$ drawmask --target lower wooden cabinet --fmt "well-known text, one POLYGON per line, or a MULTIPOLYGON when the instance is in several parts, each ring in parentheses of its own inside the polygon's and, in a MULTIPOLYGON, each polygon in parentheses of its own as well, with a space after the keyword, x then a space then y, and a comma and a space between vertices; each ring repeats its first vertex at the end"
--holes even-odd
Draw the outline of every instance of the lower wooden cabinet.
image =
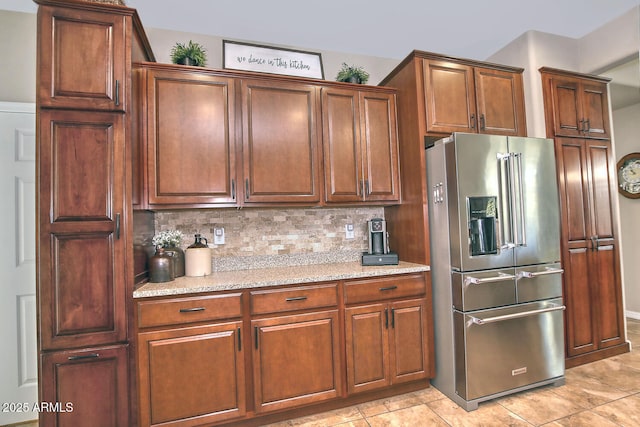
POLYGON ((241 336, 242 321, 140 333, 138 354, 140 422, 140 426, 198 426, 244 416, 246 411, 245 396, 245 367, 241 336))
POLYGON ((349 393, 361 392, 388 386, 394 384, 427 378, 429 371, 426 326, 426 304, 424 299, 411 300, 386 303, 380 303, 347 308, 345 316, 346 332, 346 343, 347 389, 349 393))
POLYGON ((89 424, 93 427, 117 427, 131 425, 129 415, 128 350, 127 345, 114 345, 115 346, 89 348, 80 350, 51 352, 41 355, 41 390, 40 403, 50 405, 57 405, 53 408, 41 408, 39 415, 41 427, 85 427, 89 424))
POLYGON ((432 375, 430 351, 431 340, 427 282, 424 272, 380 277, 273 287, 259 287, 238 291, 168 297, 142 298, 136 302, 137 337, 138 423, 139 427, 162 426, 258 425, 260 419, 286 418, 289 412, 293 418, 313 405, 321 407, 346 405, 363 398, 358 392, 372 390, 372 399, 393 394, 391 387, 402 383, 398 390, 417 389, 428 386, 426 378, 432 375))
POLYGON ((251 321, 254 344, 253 353, 253 364, 255 407, 256 413, 271 411, 318 402, 338 397, 341 393, 341 364, 338 318, 338 310, 283 316, 251 321))

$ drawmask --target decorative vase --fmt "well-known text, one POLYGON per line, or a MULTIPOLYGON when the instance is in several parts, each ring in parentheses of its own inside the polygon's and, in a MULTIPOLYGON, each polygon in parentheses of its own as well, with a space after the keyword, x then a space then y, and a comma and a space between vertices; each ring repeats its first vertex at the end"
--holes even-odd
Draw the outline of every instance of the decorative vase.
POLYGON ((360 78, 356 76, 350 76, 347 81, 350 83, 360 84, 361 82, 360 78))
POLYGON ((182 65, 196 66, 196 62, 193 59, 189 57, 186 57, 179 60, 179 63, 182 65))
POLYGON ((207 239, 200 236, 200 234, 195 234, 195 242, 186 249, 185 254, 185 263, 186 261, 185 270, 186 276, 190 277, 205 276, 211 274, 211 253, 207 243, 207 239))
POLYGON ((184 251, 180 248, 176 246, 169 246, 164 248, 165 253, 166 253, 173 258, 174 276, 177 277, 181 277, 185 275, 185 256, 184 251))
POLYGON ((158 247, 154 255, 149 258, 149 280, 153 283, 157 283, 168 282, 174 280, 174 265, 173 257, 168 255, 162 247, 158 247))

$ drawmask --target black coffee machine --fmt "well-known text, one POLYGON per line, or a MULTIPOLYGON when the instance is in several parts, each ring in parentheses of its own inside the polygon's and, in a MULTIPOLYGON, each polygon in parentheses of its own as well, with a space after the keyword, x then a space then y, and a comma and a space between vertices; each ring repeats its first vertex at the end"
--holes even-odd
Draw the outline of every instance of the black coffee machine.
POLYGON ((397 253, 389 251, 388 234, 386 228, 386 220, 379 218, 372 218, 368 223, 368 237, 369 243, 368 252, 364 252, 362 255, 362 265, 368 266, 383 265, 397 265, 399 261, 397 253))

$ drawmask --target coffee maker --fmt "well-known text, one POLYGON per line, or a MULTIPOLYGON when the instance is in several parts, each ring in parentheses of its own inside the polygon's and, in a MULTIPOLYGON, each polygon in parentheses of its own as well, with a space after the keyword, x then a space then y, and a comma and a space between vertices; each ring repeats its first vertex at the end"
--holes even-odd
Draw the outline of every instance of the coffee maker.
POLYGON ((388 233, 386 229, 386 220, 379 218, 372 218, 368 223, 368 252, 364 252, 362 255, 362 265, 368 266, 383 265, 398 265, 398 254, 393 252, 389 251, 388 233))

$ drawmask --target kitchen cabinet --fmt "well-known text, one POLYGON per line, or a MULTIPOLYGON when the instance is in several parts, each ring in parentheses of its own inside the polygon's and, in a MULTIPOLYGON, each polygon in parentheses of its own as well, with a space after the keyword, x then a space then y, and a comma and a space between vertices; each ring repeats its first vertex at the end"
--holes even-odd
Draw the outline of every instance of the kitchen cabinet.
POLYGON ((130 22, 131 18, 122 13, 111 13, 101 9, 87 7, 83 9, 75 8, 42 6, 39 10, 39 28, 40 46, 47 47, 39 50, 38 103, 42 106, 86 109, 92 110, 125 111, 128 101, 129 82, 127 77, 126 38, 131 36, 130 22))
POLYGON ((37 150, 36 154, 38 207, 36 212, 37 236, 36 258, 38 306, 39 398, 41 402, 61 402, 73 404, 73 411, 41 412, 40 426, 85 426, 88 419, 95 425, 116 427, 131 424, 130 407, 136 404, 129 391, 128 298, 133 290, 133 271, 128 260, 132 259, 130 118, 131 110, 131 60, 154 59, 134 9, 96 3, 37 0, 38 8, 37 150))
POLYGON ((548 94, 554 106, 553 110, 547 112, 553 116, 546 119, 553 124, 553 131, 555 136, 565 136, 610 139, 609 108, 607 82, 597 79, 590 79, 569 75, 560 75, 553 73, 553 70, 547 69, 549 73, 547 78, 548 94))
POLYGON ((104 426, 120 426, 131 425, 129 415, 128 347, 124 345, 108 346, 75 350, 49 352, 42 355, 40 376, 41 388, 41 402, 57 403, 59 410, 53 411, 42 410, 39 414, 41 426, 85 427, 89 419, 93 425, 104 426))
POLYGON ((404 382, 425 379, 431 376, 433 358, 429 353, 429 331, 427 303, 425 298, 407 298, 407 296, 417 296, 426 294, 424 278, 420 275, 412 275, 403 277, 352 281, 345 284, 345 304, 356 304, 345 309, 347 388, 348 394, 366 391, 404 382), (381 302, 367 303, 372 300, 381 302))
POLYGON ((318 87, 312 84, 293 81, 279 81, 255 79, 243 79, 241 85, 243 179, 244 205, 250 205, 256 203, 285 203, 311 205, 318 205, 321 200, 321 182, 320 177, 321 165, 319 145, 319 116, 318 87))
POLYGON ((261 413, 299 406, 340 397, 342 386, 341 374, 343 365, 340 350, 339 317, 337 307, 337 283, 324 284, 264 291, 253 291, 251 295, 252 315, 254 400, 256 413, 261 413))
POLYGON ((613 201, 616 196, 615 165, 610 142, 606 141, 565 138, 558 138, 558 167, 560 187, 563 198, 563 260, 566 310, 567 346, 568 358, 624 344, 624 319, 619 261, 619 244, 615 233, 616 223, 613 201))
POLYGON ((39 119, 39 201, 39 247, 40 349, 45 350, 73 348, 124 341, 127 337, 125 308, 127 275, 126 264, 127 251, 125 235, 128 231, 126 224, 128 214, 125 201, 125 161, 124 118, 122 114, 55 110, 40 110, 39 119))
POLYGON ((136 303, 136 312, 138 328, 138 350, 139 418, 141 426, 168 425, 192 426, 238 418, 246 414, 245 377, 245 352, 243 343, 242 296, 239 292, 143 300, 136 303))
POLYGON ((524 106, 524 94, 521 70, 504 70, 467 64, 449 60, 423 59, 424 89, 426 121, 426 131, 444 134, 460 132, 526 136, 526 128, 524 106))
POLYGON ((527 135, 522 75, 523 69, 490 63, 450 57, 429 52, 412 51, 379 85, 396 88, 399 145, 400 181, 402 204, 384 207, 390 246, 398 254, 401 260, 430 265, 430 258, 427 195, 431 190, 427 188, 426 179, 417 179, 426 176, 425 144, 447 136, 454 132, 486 133, 523 136, 527 135))
POLYGON ((629 344, 625 342, 620 263, 617 216, 617 174, 609 134, 607 88, 609 79, 548 68, 541 68, 547 135, 555 141, 561 213, 561 262, 565 272, 563 276, 563 296, 566 307, 565 322, 566 367, 571 367, 630 351, 629 344))
POLYGON ((399 202, 400 198, 397 130, 395 104, 395 95, 391 93, 332 88, 323 88, 321 92, 322 108, 322 133, 324 157, 325 196, 328 203, 353 202, 399 202))
POLYGON ((140 68, 146 72, 146 98, 144 104, 147 136, 146 145, 147 163, 141 166, 147 171, 147 208, 190 207, 213 207, 221 205, 234 205, 236 200, 235 109, 235 79, 201 71, 188 71, 167 67, 148 65, 140 68))

